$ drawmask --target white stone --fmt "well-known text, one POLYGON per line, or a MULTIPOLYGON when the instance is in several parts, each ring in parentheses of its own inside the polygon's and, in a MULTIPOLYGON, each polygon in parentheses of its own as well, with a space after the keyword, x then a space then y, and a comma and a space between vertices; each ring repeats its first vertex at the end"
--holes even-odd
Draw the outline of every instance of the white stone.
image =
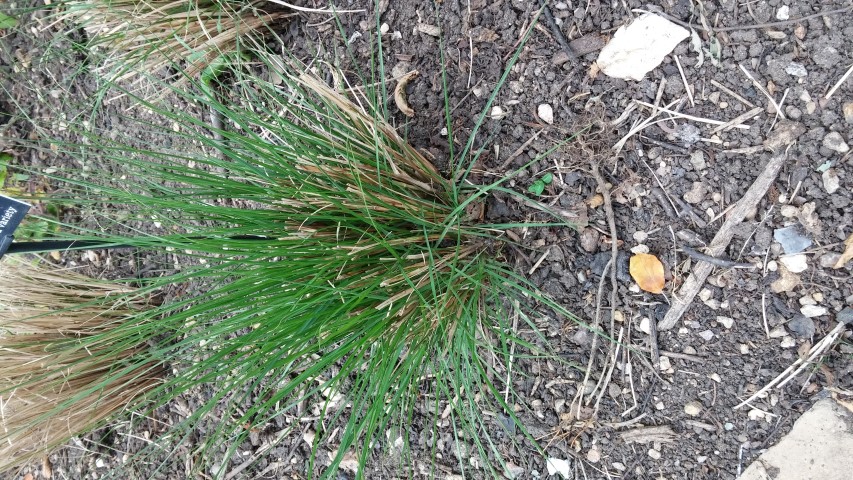
POLYGON ((782 256, 779 260, 787 269, 790 273, 799 273, 804 271, 808 269, 808 257, 804 254, 798 254, 794 255, 782 256))
POLYGON ((632 234, 633 238, 636 242, 641 243, 645 242, 648 238, 648 233, 643 231, 637 231, 632 234))
POLYGON ((785 330, 784 326, 780 325, 771 330, 769 333, 769 337, 772 338, 781 338, 787 335, 787 331, 785 330))
POLYGON ((493 119, 499 119, 503 118, 506 114, 506 112, 499 106, 493 106, 490 112, 490 117, 493 119))
POLYGON ((670 359, 666 356, 660 356, 659 359, 659 369, 664 372, 668 371, 672 368, 670 359))
POLYGON ((796 341, 790 336, 785 336, 780 343, 780 347, 783 348, 791 348, 795 346, 796 346, 796 341))
POLYGON ((805 305, 800 308, 801 313, 806 317, 811 318, 821 316, 826 314, 828 310, 824 307, 816 305, 805 305))
POLYGON ((650 334, 651 330, 650 329, 650 319, 647 317, 643 317, 640 322, 640 330, 646 334, 650 334))
POLYGON ((650 449, 648 452, 649 457, 650 457, 655 460, 657 460, 661 458, 661 454, 658 450, 654 449, 650 449))
POLYGON ((631 252, 635 254, 645 254, 649 253, 650 249, 647 245, 636 245, 630 249, 631 252))
POLYGON ((546 463, 546 467, 549 475, 554 475, 559 473, 563 478, 571 478, 572 473, 571 471, 569 462, 567 460, 555 458, 547 458, 546 463))
POLYGON ((684 406, 684 412, 691 416, 698 416, 702 411, 702 404, 697 401, 691 401, 684 406))
POLYGON ((689 31, 662 17, 651 13, 647 13, 634 20, 630 25, 620 27, 601 51, 597 60, 597 65, 603 73, 611 77, 625 79, 642 80, 647 73, 658 66, 668 54, 672 52, 676 45, 689 36, 689 31))
POLYGON ((727 329, 731 329, 734 323, 734 319, 730 317, 721 316, 717 316, 717 322, 724 326, 727 329))
POLYGON ((830 132, 824 137, 823 142, 823 146, 833 151, 840 153, 845 153, 850 150, 848 145, 843 138, 839 132, 830 132))
POLYGON ((840 180, 835 170, 831 168, 822 173, 822 182, 825 190, 828 194, 832 194, 836 192, 840 187, 840 180))
POLYGON ((777 10, 776 15, 776 19, 782 21, 788 20, 790 17, 790 10, 788 6, 787 5, 783 5, 777 10))
POLYGON ((710 330, 704 330, 706 331, 699 332, 699 334, 698 335, 706 341, 710 341, 712 340, 714 335, 712 331, 710 330))
POLYGON ((537 108, 537 114, 542 121, 548 124, 553 124, 554 119, 554 115, 552 107, 548 104, 540 104, 537 108))

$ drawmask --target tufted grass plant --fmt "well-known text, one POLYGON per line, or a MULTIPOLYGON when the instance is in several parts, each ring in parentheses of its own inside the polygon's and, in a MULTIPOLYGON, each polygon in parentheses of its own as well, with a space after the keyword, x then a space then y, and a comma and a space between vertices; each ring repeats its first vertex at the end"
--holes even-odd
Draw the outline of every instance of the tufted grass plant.
MULTIPOLYGON (((498 91, 491 96, 467 142, 448 157, 449 171, 442 173, 385 120, 386 88, 336 91, 295 60, 269 56, 259 49, 253 53, 283 80, 276 85, 253 74, 250 66, 235 64, 226 75, 233 98, 223 100, 206 88, 186 89, 164 82, 173 93, 222 113, 228 127, 215 132, 203 120, 124 90, 140 106, 160 114, 170 127, 128 117, 151 144, 197 145, 202 153, 164 147, 143 147, 128 133, 81 129, 81 143, 54 142, 54 149, 79 159, 94 158, 122 169, 120 182, 55 177, 78 205, 95 205, 98 223, 116 227, 91 231, 67 225, 60 232, 73 238, 184 254, 180 271, 146 281, 142 291, 151 292, 179 285, 202 288, 203 293, 139 311, 104 334, 79 338, 79 345, 131 339, 149 344, 121 362, 128 370, 156 364, 172 372, 129 407, 150 411, 178 397, 208 391, 203 403, 140 456, 177 453, 176 446, 200 424, 212 421, 217 425, 193 451, 199 469, 210 467, 215 452, 227 446, 226 458, 210 471, 221 479, 242 459, 236 454, 254 429, 264 429, 282 417, 294 436, 307 416, 315 433, 306 476, 334 479, 342 461, 356 459, 359 478, 375 455, 399 449, 396 432, 403 444, 399 464, 413 476, 414 461, 408 452, 409 431, 416 422, 435 453, 443 419, 448 419, 455 439, 474 444, 484 468, 496 475, 505 470, 500 442, 537 444, 516 415, 527 401, 515 390, 511 364, 521 358, 552 356, 532 314, 522 307, 534 301, 571 319, 569 311, 543 295, 503 261, 508 229, 548 224, 489 224, 482 219, 484 198, 496 192, 519 195, 505 186, 508 176, 482 186, 469 181, 470 171, 485 147, 474 148, 474 140, 498 91), (497 414, 505 415, 520 428, 521 437, 496 438, 497 414)), ((111 362, 112 352, 93 350, 91 361, 111 362)), ((500 81, 499 88, 517 57, 517 51, 500 81)), ((448 106, 446 123, 453 139, 448 106)))
POLYGON ((188 78, 195 78, 209 68, 218 69, 223 57, 237 53, 243 41, 251 42, 269 34, 271 30, 294 14, 280 4, 263 0, 64 0, 53 7, 59 14, 59 18, 81 26, 89 36, 88 48, 102 51, 106 60, 98 67, 101 74, 112 81, 120 82, 126 80, 144 83, 146 75, 172 68, 167 77, 181 84, 188 78))
POLYGON ((148 297, 124 286, 90 278, 36 261, 7 258, 0 262, 0 414, 0 472, 33 459, 66 442, 70 437, 87 431, 116 416, 159 384, 165 372, 159 362, 126 362, 147 346, 132 337, 114 337, 113 333, 120 324, 124 329, 136 320, 135 314, 148 308, 148 297))

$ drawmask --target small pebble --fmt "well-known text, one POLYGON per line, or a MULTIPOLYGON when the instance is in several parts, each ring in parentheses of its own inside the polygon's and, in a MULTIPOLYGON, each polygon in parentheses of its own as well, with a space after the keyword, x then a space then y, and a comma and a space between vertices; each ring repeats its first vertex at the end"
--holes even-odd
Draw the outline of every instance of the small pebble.
POLYGON ((717 322, 724 326, 727 329, 731 329, 734 323, 734 319, 729 317, 721 316, 717 316, 717 322))
POLYGON ((841 258, 841 253, 829 252, 822 255, 819 259, 819 263, 821 267, 826 268, 832 268, 837 262, 841 258))
POLYGON ((703 183, 699 182, 694 182, 692 185, 691 190, 683 195, 683 199, 688 203, 693 204, 697 204, 704 200, 707 193, 707 187, 703 183))
POLYGON ((650 449, 648 452, 649 457, 650 457, 655 460, 657 460, 661 458, 661 454, 658 450, 654 449, 650 449))
POLYGON ((726 422, 724 425, 724 429, 727 431, 731 431, 734 429, 735 425, 729 422, 726 422))
POLYGON ((702 404, 697 401, 691 401, 684 406, 684 412, 691 416, 698 416, 702 411, 702 404))
POLYGON ((660 356, 659 359, 659 366, 660 370, 665 372, 670 370, 672 368, 670 359, 666 356, 660 356))
POLYGON ((797 314, 787 323, 787 327, 791 332, 794 335, 800 338, 806 338, 804 339, 812 338, 816 331, 816 327, 814 321, 810 318, 797 314))
POLYGON ((554 116, 552 107, 548 104, 540 104, 537 108, 537 114, 542 121, 548 124, 553 124, 554 116))
POLYGON ((783 348, 791 348, 795 346, 796 346, 796 341, 790 336, 785 336, 780 343, 780 347, 783 348))
POLYGON ((647 254, 651 251, 647 245, 637 245, 633 247, 629 250, 634 254, 647 254))
POLYGON ((696 150, 690 154, 690 162, 695 170, 700 171, 706 169, 707 165, 705 158, 704 152, 700 150, 696 150))
POLYGON ((638 243, 644 243, 648 238, 648 233, 647 233, 643 231, 637 231, 633 233, 633 239, 638 243))
POLYGON ((811 318, 821 316, 826 314, 828 310, 824 307, 815 305, 805 305, 800 308, 800 312, 806 317, 811 318))
POLYGON ((847 123, 853 124, 853 102, 848 102, 843 104, 842 111, 843 115, 847 123))
POLYGON ((797 254, 795 255, 789 255, 781 257, 779 260, 787 269, 790 273, 799 273, 804 271, 808 269, 808 257, 804 254, 797 254))
POLYGON ((787 5, 783 5, 777 10, 776 15, 776 19, 781 21, 785 21, 789 19, 790 17, 790 10, 788 6, 787 5))
POLYGON ((593 446, 588 452, 586 456, 586 459, 591 463, 597 463, 599 462, 601 458, 601 454, 597 446, 593 446))
POLYGON ((829 132, 824 138, 822 143, 824 147, 828 148, 828 149, 838 153, 845 153, 850 150, 848 145, 843 138, 839 132, 829 132))
POLYGON ((795 218, 799 214, 799 210, 796 206, 792 205, 783 205, 780 210, 781 215, 786 218, 795 218))
POLYGON ((836 192, 840 187, 840 180, 835 170, 831 168, 823 172, 822 177, 823 186, 825 190, 828 194, 832 194, 836 192))
POLYGON ((781 338, 787 335, 787 331, 785 330, 784 326, 780 325, 772 329, 769 333, 769 337, 772 338, 781 338))
POLYGON ((815 299, 810 295, 805 295, 801 297, 800 297, 798 301, 801 306, 804 305, 816 305, 817 303, 815 299))
POLYGON ((715 373, 713 373, 709 375, 709 378, 718 383, 722 383, 722 379, 719 374, 715 373))
POLYGON ((499 119, 503 118, 506 114, 504 110, 499 106, 493 106, 490 113, 490 117, 493 119, 499 119))
POLYGON ((767 270, 771 272, 774 272, 778 270, 778 263, 774 260, 772 260, 767 263, 767 270))
POLYGON ((798 77, 807 77, 807 71, 804 65, 800 63, 795 62, 791 62, 785 69, 786 73, 798 77))
POLYGON ((650 319, 647 317, 643 317, 640 322, 640 330, 648 335, 650 334, 650 319))
POLYGON ((698 333, 699 336, 706 341, 710 341, 712 340, 714 335, 712 331, 710 330, 706 330, 698 333))
POLYGON ((749 346, 746 344, 740 344, 739 346, 739 350, 742 355, 750 354, 749 353, 749 346))
POLYGON ((683 353, 690 355, 695 355, 698 353, 696 349, 693 347, 688 345, 683 349, 683 353))

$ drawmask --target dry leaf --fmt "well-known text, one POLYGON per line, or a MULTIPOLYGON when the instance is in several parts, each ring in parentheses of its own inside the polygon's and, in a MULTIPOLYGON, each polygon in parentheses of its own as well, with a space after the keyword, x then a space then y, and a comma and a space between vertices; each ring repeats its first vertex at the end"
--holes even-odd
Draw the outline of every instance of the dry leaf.
POLYGON ((631 257, 629 270, 632 277, 637 283, 642 290, 652 293, 658 294, 662 293, 665 282, 663 265, 659 259, 655 256, 650 254, 637 254, 631 257))
POLYGON ((845 250, 841 256, 833 267, 834 269, 838 269, 843 268, 845 264, 853 258, 853 233, 844 242, 845 246, 845 250))
POLYGON ((585 201, 590 208, 594 209, 600 206, 604 203, 604 199, 602 195, 597 193, 585 201))
POLYGON ((419 72, 415 70, 408 73, 399 79, 394 91, 394 97, 395 103, 401 112, 408 117, 413 117, 415 114, 414 110, 410 107, 406 99, 405 88, 408 83, 419 75, 419 72))

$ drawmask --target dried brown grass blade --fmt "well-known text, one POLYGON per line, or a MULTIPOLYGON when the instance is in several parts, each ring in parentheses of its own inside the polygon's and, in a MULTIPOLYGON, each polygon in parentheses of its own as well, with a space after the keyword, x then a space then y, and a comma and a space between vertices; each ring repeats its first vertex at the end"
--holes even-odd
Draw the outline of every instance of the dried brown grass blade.
POLYGON ((147 307, 146 299, 123 286, 94 280, 68 270, 58 270, 14 259, 6 259, 0 265, 0 472, 9 469, 44 454, 67 441, 70 437, 82 434, 96 427, 159 384, 164 373, 160 365, 139 359, 143 344, 117 350, 108 339, 109 332, 124 322, 132 321, 133 313, 147 307), (106 340, 81 343, 83 339, 96 340, 100 334, 106 340))

